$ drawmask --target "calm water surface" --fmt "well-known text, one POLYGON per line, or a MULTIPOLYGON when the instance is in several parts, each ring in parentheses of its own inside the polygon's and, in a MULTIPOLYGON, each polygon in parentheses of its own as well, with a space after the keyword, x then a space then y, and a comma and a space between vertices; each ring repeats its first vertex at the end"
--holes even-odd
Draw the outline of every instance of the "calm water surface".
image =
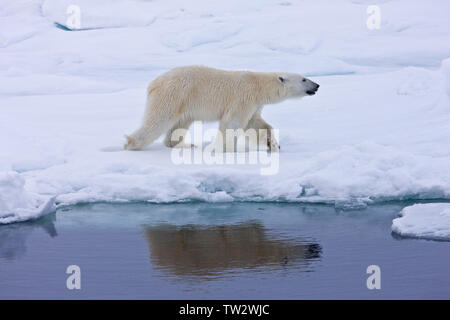
POLYGON ((62 209, 37 221, 0 226, 0 298, 43 299, 49 298, 64 299, 84 298, 161 299, 341 299, 350 298, 371 299, 450 298, 450 242, 404 239, 390 233, 391 221, 407 203, 379 205, 356 211, 337 211, 333 206, 317 205, 245 203, 214 204, 191 203, 165 205, 143 204, 127 204, 121 205, 103 204, 81 205, 62 209), (77 264, 81 270, 81 290, 67 290, 66 285, 66 267, 77 264), (367 275, 366 270, 369 265, 378 265, 381 269, 381 290, 368 290, 366 286, 367 275))

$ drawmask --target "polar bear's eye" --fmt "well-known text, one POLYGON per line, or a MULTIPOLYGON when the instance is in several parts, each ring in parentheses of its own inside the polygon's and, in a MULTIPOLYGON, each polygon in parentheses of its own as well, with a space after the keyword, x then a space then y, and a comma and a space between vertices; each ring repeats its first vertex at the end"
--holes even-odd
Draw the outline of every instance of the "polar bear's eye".
POLYGON ((278 80, 283 83, 285 80, 284 78, 280 76, 279 78, 278 76, 278 80))
POLYGON ((305 82, 306 82, 306 79, 304 77, 302 81, 305 82))

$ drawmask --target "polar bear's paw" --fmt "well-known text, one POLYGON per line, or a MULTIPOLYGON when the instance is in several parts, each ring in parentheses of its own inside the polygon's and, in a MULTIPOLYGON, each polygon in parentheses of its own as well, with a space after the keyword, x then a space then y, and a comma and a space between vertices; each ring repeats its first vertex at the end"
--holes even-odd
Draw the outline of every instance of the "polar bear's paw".
POLYGON ((141 148, 141 147, 136 141, 133 137, 125 135, 127 142, 124 146, 124 149, 127 150, 140 150, 141 148))
POLYGON ((278 143, 275 139, 268 139, 267 145, 270 152, 279 152, 280 148, 279 144, 278 143))

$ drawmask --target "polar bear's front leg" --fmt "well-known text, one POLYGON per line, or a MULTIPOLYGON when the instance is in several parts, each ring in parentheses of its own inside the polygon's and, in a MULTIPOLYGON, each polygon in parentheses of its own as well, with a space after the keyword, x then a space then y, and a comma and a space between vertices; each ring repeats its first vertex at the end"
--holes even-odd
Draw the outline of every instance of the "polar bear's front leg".
POLYGON ((280 148, 280 147, 277 141, 273 136, 271 133, 269 138, 268 136, 267 143, 267 145, 270 151, 273 152, 279 152, 280 148))
POLYGON ((250 129, 250 128, 254 129, 258 131, 258 145, 267 145, 268 149, 272 152, 279 152, 280 147, 277 141, 273 135, 272 128, 267 122, 262 119, 260 113, 255 113, 249 121, 246 129, 250 129))

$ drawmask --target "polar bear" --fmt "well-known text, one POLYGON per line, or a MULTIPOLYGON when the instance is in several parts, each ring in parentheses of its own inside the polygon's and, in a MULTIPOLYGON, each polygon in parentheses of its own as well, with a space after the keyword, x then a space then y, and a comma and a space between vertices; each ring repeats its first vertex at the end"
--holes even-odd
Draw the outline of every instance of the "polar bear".
POLYGON ((276 72, 227 71, 201 66, 187 66, 175 68, 161 75, 151 82, 147 89, 147 103, 143 122, 140 128, 128 136, 124 148, 128 150, 139 150, 158 139, 162 134, 166 133, 164 144, 168 147, 192 147, 184 143, 183 137, 173 142, 172 133, 178 129, 188 129, 193 121, 220 121, 219 129, 224 137, 227 129, 241 129, 245 130, 252 128, 260 132, 267 132, 265 136, 261 137, 270 151, 278 151, 279 145, 271 133, 272 128, 261 116, 261 112, 264 105, 277 103, 290 98, 298 98, 308 95, 314 95, 318 89, 319 85, 301 75, 293 73, 276 72))

